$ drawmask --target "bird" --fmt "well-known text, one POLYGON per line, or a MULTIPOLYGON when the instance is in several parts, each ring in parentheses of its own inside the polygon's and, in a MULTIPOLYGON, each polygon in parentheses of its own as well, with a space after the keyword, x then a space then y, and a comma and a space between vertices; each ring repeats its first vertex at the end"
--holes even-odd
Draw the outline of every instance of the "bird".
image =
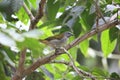
POLYGON ((67 31, 68 32, 65 32, 61 34, 56 35, 48 37, 48 38, 41 40, 43 39, 39 39, 40 42, 45 44, 55 49, 57 49, 63 47, 64 47, 67 42, 67 41, 70 36, 74 36, 73 35, 71 32, 67 31))

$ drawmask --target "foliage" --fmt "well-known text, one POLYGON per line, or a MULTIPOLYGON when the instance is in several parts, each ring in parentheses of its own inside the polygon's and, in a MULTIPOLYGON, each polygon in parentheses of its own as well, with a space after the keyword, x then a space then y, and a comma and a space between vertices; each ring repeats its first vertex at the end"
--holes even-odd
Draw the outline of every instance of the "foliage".
MULTIPOLYGON (((75 35, 72 37, 70 37, 68 43, 72 43, 71 42, 94 29, 96 29, 97 33, 97 29, 98 25, 108 24, 107 23, 114 14, 119 13, 119 7, 120 1, 118 0, 98 0, 99 2, 98 3, 93 0, 47 0, 44 9, 44 15, 39 21, 36 26, 37 26, 36 29, 29 30, 29 27, 31 23, 31 20, 26 11, 24 7, 22 7, 22 3, 25 3, 27 6, 29 11, 31 11, 33 15, 37 14, 37 10, 39 9, 38 4, 41 0, 0 0, 0 34, 0 77, 4 80, 10 80, 10 79, 15 71, 18 66, 19 61, 21 52, 24 48, 27 48, 26 56, 25 67, 29 67, 33 63, 39 58, 42 58, 53 53, 55 51, 46 45, 39 42, 39 39, 44 39, 50 36, 52 36, 56 34, 59 34, 63 32, 68 31, 72 32, 75 35), (98 4, 99 8, 96 8, 95 4, 98 4), (18 18, 13 18, 12 15, 16 16, 18 18), (102 20, 103 17, 106 21, 105 23, 103 19, 102 20), (118 9, 117 11, 114 10, 118 9), (102 15, 100 13, 101 11, 102 15)), ((73 58, 75 64, 79 69, 92 74, 93 75, 99 80, 102 80, 110 78, 113 79, 118 80, 120 79, 120 75, 117 74, 119 73, 111 73, 109 72, 109 68, 106 70, 105 66, 98 64, 102 62, 98 58, 106 59, 114 52, 120 53, 120 28, 118 24, 114 27, 106 30, 105 31, 99 32, 87 39, 82 42, 76 46, 72 47, 68 52, 73 58), (96 54, 103 55, 102 57, 96 54), (95 67, 97 66, 98 68, 95 67)), ((71 60, 67 54, 63 54, 55 58, 56 63, 48 63, 42 66, 38 67, 36 71, 27 76, 25 80, 32 80, 28 78, 34 78, 31 76, 39 76, 37 80, 84 80, 82 79, 90 80, 90 76, 83 75, 79 76, 76 72, 69 64, 64 64, 67 62, 71 62, 71 60)), ((109 67, 110 65, 105 64, 109 67)), ((118 15, 115 19, 119 17, 118 15)))

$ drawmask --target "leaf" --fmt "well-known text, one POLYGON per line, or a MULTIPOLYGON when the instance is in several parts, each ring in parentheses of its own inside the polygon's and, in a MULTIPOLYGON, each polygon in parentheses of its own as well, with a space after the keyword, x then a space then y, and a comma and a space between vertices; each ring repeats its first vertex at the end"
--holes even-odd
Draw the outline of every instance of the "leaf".
MULTIPOLYGON (((19 13, 15 15, 19 18, 20 21, 22 21, 22 23, 27 24, 29 24, 29 18, 25 11, 23 7, 22 6, 18 12, 16 13, 19 13)), ((26 27, 27 27, 27 26, 26 25, 26 27)))
POLYGON ((81 15, 80 18, 80 22, 82 27, 85 32, 91 29, 94 23, 95 16, 94 15, 96 14, 89 14, 89 12, 85 10, 84 11, 81 15))
POLYGON ((38 27, 41 28, 48 26, 53 26, 51 27, 57 26, 61 24, 61 20, 59 19, 55 19, 57 20, 52 20, 44 22, 43 24, 38 27))
POLYGON ((118 28, 114 27, 110 29, 109 32, 110 40, 111 42, 118 38, 119 30, 118 28))
POLYGON ((117 80, 119 80, 120 78, 120 77, 117 73, 113 72, 112 74, 111 72, 110 78, 117 80))
POLYGON ((11 4, 10 4, 13 11, 13 12, 17 12, 23 4, 23 1, 25 0, 11 0, 11 4))
POLYGON ((66 21, 65 25, 66 25, 70 28, 72 28, 74 24, 76 21, 77 20, 79 20, 77 18, 81 15, 85 8, 82 6, 77 6, 73 7, 70 11, 70 12, 66 17, 64 20, 65 23, 66 21))
MULTIPOLYGON (((12 51, 11 50, 11 49, 7 47, 3 47, 3 49, 6 53, 9 58, 13 61, 16 59, 15 53, 12 51)), ((10 59, 5 58, 8 60, 10 59)))
POLYGON ((102 32, 101 37, 101 44, 102 50, 104 54, 105 57, 107 57, 114 49, 116 45, 116 41, 118 41, 116 39, 112 41, 110 40, 109 31, 110 30, 106 30, 102 32))
POLYGON ((1 11, 3 15, 6 20, 10 21, 15 20, 15 21, 19 19, 15 19, 12 17, 10 16, 19 10, 23 3, 23 0, 2 0, 4 1, 0 2, 0 13, 1 11))
POLYGON ((47 5, 47 11, 48 11, 47 15, 49 20, 54 20, 58 11, 60 6, 60 2, 58 1, 52 0, 48 0, 47 5))
POLYGON ((33 38, 27 38, 22 42, 17 42, 17 47, 22 50, 22 49, 26 48, 30 49, 34 58, 37 58, 42 55, 42 54, 44 47, 42 46, 41 45, 39 41, 33 38))
POLYGON ((0 61, 3 61, 5 57, 3 54, 3 52, 4 51, 0 50, 0 61))
POLYGON ((109 75, 110 74, 106 71, 102 69, 96 68, 95 67, 92 71, 92 74, 97 76, 99 78, 101 75, 101 78, 108 77, 109 75))
MULTIPOLYGON (((74 47, 69 50, 70 54, 75 61, 77 57, 77 49, 79 48, 76 47, 74 47)), ((72 37, 69 38, 69 43, 73 41, 75 39, 72 37)))
POLYGON ((79 24, 79 20, 80 19, 76 20, 75 24, 73 26, 73 30, 75 38, 76 37, 78 37, 82 31, 82 27, 80 23, 79 24), (78 30, 80 31, 77 31, 78 30))
POLYGON ((80 49, 84 56, 87 56, 87 52, 89 47, 89 40, 85 39, 87 40, 84 40, 84 41, 80 43, 80 49))
POLYGON ((3 63, 4 62, 0 61, 0 78, 3 80, 10 80, 6 75, 4 69, 3 63))
POLYGON ((15 31, 15 29, 11 28, 9 29, 1 30, 6 33, 12 38, 14 39, 12 40, 19 41, 23 41, 24 39, 24 37, 20 34, 15 31))
POLYGON ((90 72, 90 69, 85 66, 79 66, 80 69, 87 72, 90 72))
POLYGON ((0 42, 1 44, 9 47, 16 46, 16 42, 9 36, 1 32, 0 33, 0 42))
POLYGON ((44 78, 44 74, 41 72, 37 72, 35 71, 30 74, 26 76, 28 77, 25 78, 25 80, 46 80, 44 78))
POLYGON ((75 0, 65 0, 65 6, 72 5, 75 3, 75 0))
MULTIPOLYGON (((73 76, 71 80, 84 80, 84 78, 83 78, 79 76, 75 76, 74 78, 73 76)), ((85 79, 85 80, 86 80, 87 79, 85 79)))
POLYGON ((114 0, 114 2, 120 4, 120 0, 114 0))
POLYGON ((33 29, 35 30, 32 30, 28 32, 23 33, 22 35, 28 38, 34 38, 38 39, 42 34, 43 36, 43 34, 42 30, 37 29, 33 29))

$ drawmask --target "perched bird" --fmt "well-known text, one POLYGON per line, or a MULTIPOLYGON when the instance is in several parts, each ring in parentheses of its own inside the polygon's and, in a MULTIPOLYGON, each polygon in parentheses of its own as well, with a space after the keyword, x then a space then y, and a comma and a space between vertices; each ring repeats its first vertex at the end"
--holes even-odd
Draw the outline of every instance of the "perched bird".
POLYGON ((43 40, 40 39, 39 41, 45 44, 50 46, 55 49, 57 48, 64 47, 69 37, 73 35, 71 32, 64 32, 64 33, 53 36, 47 38, 43 40))

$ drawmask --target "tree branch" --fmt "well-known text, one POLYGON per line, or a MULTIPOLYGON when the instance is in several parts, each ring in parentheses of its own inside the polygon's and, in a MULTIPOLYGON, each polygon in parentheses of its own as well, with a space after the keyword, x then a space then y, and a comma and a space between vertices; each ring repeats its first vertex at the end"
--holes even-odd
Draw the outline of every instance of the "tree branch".
MULTIPOLYGON (((40 58, 29 67, 25 70, 22 76, 24 77, 24 76, 29 74, 35 70, 40 66, 50 62, 52 60, 56 58, 59 54, 51 54, 53 55, 49 55, 43 58, 40 58)), ((61 52, 61 54, 62 54, 62 53, 61 52)))
POLYGON ((34 16, 33 15, 26 5, 27 4, 23 3, 23 7, 28 15, 31 21, 34 20, 34 16))
POLYGON ((26 55, 26 48, 22 50, 20 54, 19 64, 17 70, 14 75, 12 79, 13 80, 22 80, 22 77, 21 76, 24 70, 24 66, 26 55))
POLYGON ((53 60, 49 63, 57 63, 61 64, 70 65, 70 62, 63 61, 53 60))
POLYGON ((98 17, 101 17, 105 23, 107 23, 106 20, 105 20, 103 15, 98 4, 99 2, 99 0, 94 0, 94 2, 96 9, 96 15, 97 13, 98 17))
POLYGON ((38 12, 33 20, 31 20, 31 23, 29 29, 30 30, 34 29, 36 26, 36 25, 40 19, 41 19, 44 14, 43 9, 44 11, 44 6, 46 2, 46 0, 41 0, 39 4, 39 7, 38 12))
MULTIPOLYGON (((97 32, 96 29, 92 29, 91 31, 80 37, 79 37, 76 39, 71 43, 66 46, 65 49, 68 50, 73 47, 75 46, 84 40, 91 37, 92 36, 98 33, 99 32, 103 31, 112 27, 113 27, 119 23, 120 23, 120 22, 117 21, 119 20, 113 20, 103 25, 98 27, 97 32)), ((24 76, 27 75, 31 73, 35 70, 40 66, 45 64, 48 63, 54 59, 58 56, 66 52, 62 49, 62 50, 57 51, 59 50, 55 51, 55 53, 44 57, 45 58, 40 58, 29 67, 26 69, 24 71, 22 75, 22 77, 26 77, 24 76)))
POLYGON ((59 61, 51 61, 51 63, 53 63, 64 64, 73 68, 80 76, 84 75, 86 77, 88 77, 92 79, 93 80, 97 80, 95 78, 97 77, 95 77, 91 74, 82 70, 81 70, 77 67, 76 67, 74 63, 71 55, 68 56, 72 59, 71 62, 59 61), (81 74, 82 74, 83 75, 81 75, 81 74))
MULTIPOLYGON (((97 29, 94 29, 82 36, 76 39, 71 43, 66 46, 66 48, 67 50, 75 46, 84 40, 94 35, 99 32, 103 31, 116 25, 117 23, 118 25, 118 21, 116 20, 112 20, 114 21, 110 21, 110 22, 99 27, 98 26, 98 31, 95 30, 97 29)), ((53 54, 47 56, 41 59, 39 59, 35 62, 28 68, 24 71, 24 75, 23 76, 28 74, 32 72, 40 66, 50 62, 50 61, 54 59, 59 55, 63 54, 65 51, 63 50, 59 50, 61 51, 58 51, 53 54)))
POLYGON ((98 27, 98 29, 93 28, 95 29, 93 29, 89 32, 82 36, 77 38, 71 43, 66 46, 67 51, 68 50, 73 47, 75 46, 84 40, 91 37, 92 36, 98 33, 108 29, 114 27, 118 24, 120 23, 120 21, 119 23, 117 19, 110 21, 109 22, 102 25, 98 27))
POLYGON ((83 75, 88 77, 92 79, 93 80, 97 80, 94 78, 96 77, 91 74, 80 69, 75 66, 74 60, 69 52, 65 49, 64 50, 67 54, 71 61, 71 65, 70 65, 76 72, 76 74, 77 72, 79 76, 83 75))

